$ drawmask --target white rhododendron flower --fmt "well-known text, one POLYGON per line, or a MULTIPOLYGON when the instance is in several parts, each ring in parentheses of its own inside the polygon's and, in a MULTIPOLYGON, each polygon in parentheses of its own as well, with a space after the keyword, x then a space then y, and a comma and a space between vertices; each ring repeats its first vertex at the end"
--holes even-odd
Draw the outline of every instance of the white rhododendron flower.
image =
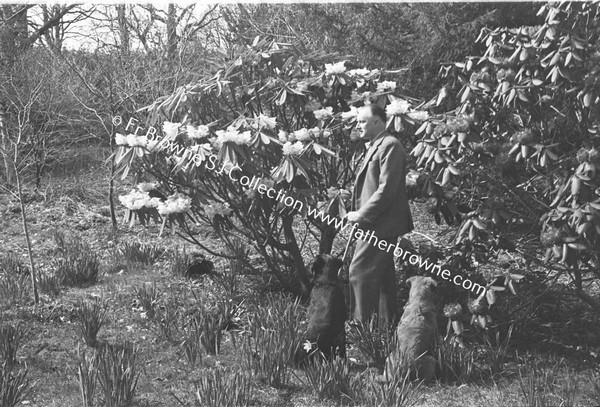
POLYGON ((357 117, 358 113, 358 108, 354 106, 350 106, 350 111, 344 112, 341 113, 341 118, 345 120, 357 117))
POLYGON ((122 195, 118 198, 122 205, 131 210, 138 210, 144 207, 149 203, 151 199, 148 193, 133 189, 130 193, 126 195, 122 195))
POLYGON ((216 215, 227 216, 229 215, 234 211, 230 208, 228 203, 212 203, 214 204, 204 205, 203 207, 206 214, 212 221, 216 215))
POLYGON ((295 137, 296 140, 301 141, 305 141, 310 140, 311 136, 311 135, 308 129, 304 128, 297 130, 293 133, 295 137))
POLYGON ((355 69, 348 71, 348 74, 351 76, 365 76, 370 74, 372 72, 368 69, 364 68, 359 68, 361 69, 355 69))
POLYGON ((408 116, 414 120, 419 121, 424 121, 428 119, 429 117, 429 115, 427 111, 412 111, 408 113, 408 116))
POLYGON ((309 84, 305 81, 299 81, 296 85, 295 89, 299 92, 304 93, 308 90, 309 84))
POLYGON ((395 91, 396 87, 396 82, 392 81, 382 81, 377 84, 377 92, 391 91, 395 91))
POLYGON ((203 125, 193 126, 188 124, 186 127, 187 136, 193 139, 199 139, 205 137, 209 135, 209 130, 208 126, 203 125))
POLYGON ((286 142, 283 146, 283 154, 286 155, 300 155, 302 152, 304 147, 302 143, 300 141, 294 142, 296 143, 286 142))
POLYGON ((340 61, 340 62, 333 64, 325 64, 325 69, 326 73, 330 75, 334 74, 338 74, 342 73, 346 71, 345 62, 346 61, 340 61))
POLYGON ((219 130, 216 132, 217 136, 217 144, 220 145, 227 142, 232 142, 238 145, 242 145, 250 143, 251 139, 251 135, 250 131, 248 131, 241 133, 236 130, 228 128, 227 132, 223 130, 219 130))
POLYGON ((157 186, 157 184, 152 182, 144 182, 138 184, 137 187, 141 192, 148 192, 152 190, 155 190, 157 186))
POLYGON ((128 145, 127 137, 119 133, 116 133, 115 136, 115 143, 118 145, 128 145))
POLYGON ((283 130, 279 130, 278 134, 278 138, 281 142, 285 142, 284 143, 288 141, 288 134, 287 132, 283 130))
POLYGON ((313 113, 315 116, 317 120, 324 120, 329 117, 333 116, 333 108, 331 107, 321 109, 317 110, 316 109, 313 113))
POLYGON ((160 215, 167 215, 175 213, 183 213, 187 211, 191 208, 191 199, 177 192, 176 194, 169 196, 166 201, 160 203, 157 208, 160 215))
POLYGON ((308 130, 311 135, 316 138, 318 138, 321 133, 321 129, 318 127, 313 127, 313 128, 308 130))
POLYGON ((180 123, 176 123, 164 121, 162 128, 167 137, 171 138, 175 138, 178 134, 180 125, 180 123))
POLYGON ((261 128, 265 127, 271 129, 275 128, 276 126, 276 117, 269 117, 263 114, 260 114, 256 119, 259 128, 261 128))
POLYGON ((131 147, 144 147, 147 145, 148 141, 147 137, 143 136, 139 136, 139 137, 134 134, 128 134, 126 137, 128 145, 131 147))
POLYGON ((406 100, 400 99, 395 99, 397 100, 393 100, 390 104, 386 106, 386 114, 390 116, 395 115, 404 114, 408 112, 409 108, 409 104, 406 100))

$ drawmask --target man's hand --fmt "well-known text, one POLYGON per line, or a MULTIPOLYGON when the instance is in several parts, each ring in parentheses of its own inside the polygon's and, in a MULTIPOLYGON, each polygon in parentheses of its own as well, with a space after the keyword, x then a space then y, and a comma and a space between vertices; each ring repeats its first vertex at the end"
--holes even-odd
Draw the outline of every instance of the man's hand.
POLYGON ((351 211, 346 214, 345 219, 346 219, 351 223, 357 223, 361 221, 362 221, 362 217, 360 216, 358 211, 351 211))

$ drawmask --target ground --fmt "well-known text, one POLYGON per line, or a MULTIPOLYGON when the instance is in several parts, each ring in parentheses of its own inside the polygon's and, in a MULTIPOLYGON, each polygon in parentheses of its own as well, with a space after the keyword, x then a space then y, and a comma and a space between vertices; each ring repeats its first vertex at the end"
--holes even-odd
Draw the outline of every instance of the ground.
MULTIPOLYGON (((196 249, 170 232, 159 238, 157 224, 149 227, 119 225, 119 232, 113 234, 105 197, 106 183, 94 176, 94 168, 83 168, 81 172, 49 179, 45 197, 31 194, 25 210, 32 240, 34 258, 39 272, 51 273, 58 248, 53 235, 57 229, 84 241, 101 256, 101 276, 98 283, 84 288, 66 288, 57 296, 43 294, 37 308, 30 299, 10 306, 0 305, 0 322, 5 323, 23 323, 28 330, 18 355, 19 364, 29 368, 28 376, 34 384, 32 393, 20 404, 35 407, 62 407, 82 405, 78 382, 77 366, 80 352, 89 351, 78 331, 74 309, 80 299, 100 298, 108 311, 109 322, 98 334, 99 341, 113 342, 126 340, 134 343, 139 350, 140 374, 134 406, 166 406, 193 405, 195 390, 205 373, 218 366, 243 366, 239 331, 225 332, 221 351, 215 356, 206 355, 195 367, 190 366, 180 345, 161 340, 136 301, 134 288, 155 282, 161 291, 190 300, 214 301, 218 295, 219 289, 214 277, 206 276, 194 281, 172 275, 170 250, 196 249), (115 257, 115 248, 122 243, 136 241, 158 245, 168 252, 150 266, 126 262, 121 265, 115 257)), ((523 364, 511 351, 502 374, 461 385, 435 383, 419 386, 414 397, 417 406, 503 406, 532 405, 525 402, 518 373, 523 364)), ((592 381, 598 379, 598 367, 580 358, 567 359, 557 365, 561 357, 548 352, 538 353, 533 343, 530 356, 545 372, 559 366, 546 391, 547 406, 597 406, 600 389, 594 391, 592 381), (572 405, 564 401, 570 394, 564 383, 577 384, 575 392, 576 401, 572 405)), ((306 378, 301 369, 293 369, 289 385, 275 389, 255 379, 249 404, 255 406, 334 406, 334 401, 319 401, 306 383, 306 378)), ((3 253, 15 253, 26 263, 28 259, 19 210, 15 200, 5 194, 0 196, 0 245, 3 253)), ((241 277, 241 296, 263 296, 269 290, 265 279, 258 274, 241 277)), ((351 372, 367 381, 377 372, 364 365, 361 355, 351 348, 351 372)), ((417 225, 426 225, 427 233, 433 236, 440 231, 418 208, 414 207, 417 225)), ((212 248, 221 248, 208 229, 203 237, 212 248)), ((228 266, 224 260, 214 259, 216 272, 220 272, 228 266)), ((119 187, 121 194, 129 189, 123 184, 119 187)), ((345 242, 336 242, 336 249, 342 248, 345 242)), ((260 260, 255 257, 254 262, 259 266, 260 260)))

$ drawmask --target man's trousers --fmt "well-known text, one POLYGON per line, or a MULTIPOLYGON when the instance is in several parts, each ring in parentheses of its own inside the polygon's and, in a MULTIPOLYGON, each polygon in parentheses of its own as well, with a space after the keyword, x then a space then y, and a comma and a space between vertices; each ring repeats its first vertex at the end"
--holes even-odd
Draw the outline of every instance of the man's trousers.
POLYGON ((378 239, 378 243, 383 240, 387 242, 386 250, 382 250, 372 243, 358 239, 356 244, 356 248, 349 269, 349 279, 351 287, 351 310, 353 320, 359 322, 368 322, 374 313, 379 313, 379 326, 383 327, 382 323, 388 326, 395 322, 396 310, 396 292, 397 285, 394 262, 393 248, 387 251, 388 246, 397 244, 397 237, 378 239))

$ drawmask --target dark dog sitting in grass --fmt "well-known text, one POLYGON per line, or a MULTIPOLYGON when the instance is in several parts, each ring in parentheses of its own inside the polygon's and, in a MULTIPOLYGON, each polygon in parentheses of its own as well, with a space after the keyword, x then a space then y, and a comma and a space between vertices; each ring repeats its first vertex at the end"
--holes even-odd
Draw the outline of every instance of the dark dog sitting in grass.
POLYGON ((300 344, 301 348, 297 351, 295 359, 297 363, 304 361, 311 355, 319 351, 328 359, 332 359, 336 355, 345 357, 345 323, 347 312, 343 292, 337 278, 338 272, 344 263, 339 259, 329 254, 322 254, 317 256, 312 266, 313 285, 308 313, 308 326, 304 342, 300 344))
POLYGON ((403 376, 409 371, 412 379, 420 379, 429 380, 433 378, 435 371, 435 361, 432 354, 435 350, 438 332, 437 327, 437 317, 435 301, 435 289, 437 282, 430 277, 414 276, 407 280, 411 286, 408 302, 404 308, 404 312, 396 331, 397 344, 395 349, 387 358, 384 375, 379 379, 386 381, 399 374, 403 376))

